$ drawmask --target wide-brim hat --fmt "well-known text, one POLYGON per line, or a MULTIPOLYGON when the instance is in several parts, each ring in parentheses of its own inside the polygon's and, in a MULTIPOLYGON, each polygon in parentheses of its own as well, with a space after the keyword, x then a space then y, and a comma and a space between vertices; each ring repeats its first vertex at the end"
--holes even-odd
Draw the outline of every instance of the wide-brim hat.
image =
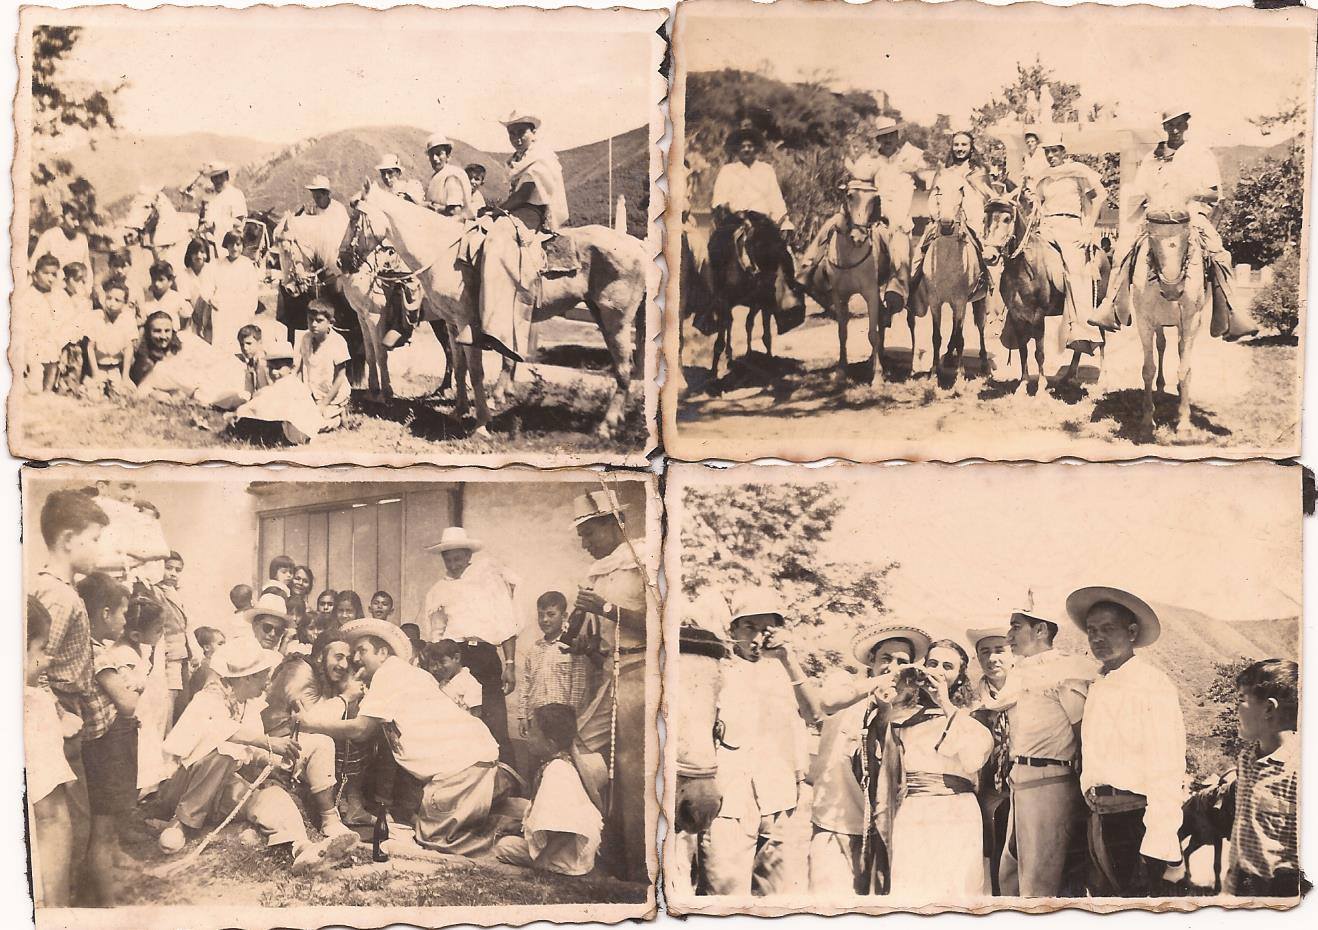
POLYGON ((313 177, 311 181, 305 185, 305 189, 311 191, 322 190, 327 192, 332 190, 331 184, 325 175, 320 174, 313 177))
POLYGON ((747 127, 740 127, 732 131, 729 135, 726 142, 727 147, 732 148, 739 147, 743 141, 750 141, 758 148, 763 148, 763 138, 761 134, 753 128, 747 127))
POLYGON ((1066 143, 1060 131, 1054 130, 1038 135, 1040 147, 1044 149, 1051 148, 1059 148, 1066 149, 1066 143))
POLYGON ((780 597, 770 589, 759 587, 739 589, 731 600, 729 622, 729 629, 737 619, 754 616, 771 616, 777 618, 777 625, 783 625, 785 621, 784 611, 780 597))
POLYGON ((898 625, 872 626, 862 629, 852 638, 852 653, 862 665, 869 666, 875 649, 884 642, 891 640, 904 640, 910 643, 914 650, 913 663, 921 662, 927 654, 932 639, 924 630, 910 626, 898 625))
POLYGON ((499 121, 506 127, 518 125, 529 125, 534 129, 538 130, 541 126, 541 119, 537 116, 525 111, 515 111, 506 118, 499 121))
POLYGON ((1164 127, 1168 123, 1180 117, 1191 117, 1191 112, 1186 109, 1170 109, 1162 111, 1161 118, 1161 123, 1164 127))
POLYGON ((1131 611, 1135 617, 1139 628, 1134 644, 1136 648, 1151 645, 1159 638, 1161 626, 1157 614, 1149 604, 1137 596, 1120 588, 1105 586, 1087 586, 1072 592, 1066 600, 1066 609, 1071 619, 1082 631, 1087 632, 1087 618, 1090 611, 1095 605, 1106 601, 1119 604, 1131 611))
POLYGON ((425 144, 425 151, 428 152, 435 148, 444 147, 453 148, 453 143, 446 135, 437 132, 431 135, 427 140, 425 144))
POLYGON ((292 620, 287 611, 287 605, 284 597, 272 592, 261 595, 253 607, 248 608, 243 612, 244 620, 248 623, 252 623, 258 616, 271 616, 283 621, 287 627, 292 620))
POLYGON ((968 628, 965 633, 967 643, 971 646, 971 653, 977 652, 979 641, 990 638, 999 638, 1006 639, 1009 629, 1003 626, 994 626, 982 628, 968 628))
POLYGON ((573 526, 577 527, 593 519, 607 517, 622 522, 624 509, 615 492, 607 488, 584 493, 574 500, 573 526))
POLYGON ((251 637, 235 637, 217 648, 210 660, 210 667, 221 679, 241 678, 274 668, 282 661, 283 657, 277 652, 263 648, 251 637))
POLYGON ((875 120, 871 134, 873 138, 878 138, 887 135, 899 132, 902 125, 898 120, 890 117, 879 117, 875 120))
POLYGON ((377 620, 373 618, 358 618, 340 627, 337 634, 352 644, 362 637, 371 636, 382 640, 388 644, 393 652, 405 662, 411 660, 413 652, 411 641, 400 627, 386 621, 377 620))
POLYGON ((286 360, 291 361, 295 359, 295 350, 291 343, 284 341, 277 341, 271 343, 267 349, 265 355, 267 361, 278 360, 286 360))
POLYGON ((375 167, 376 171, 392 170, 403 171, 399 158, 396 154, 387 154, 382 159, 375 167))
POLYGON ((213 161, 206 164, 203 168, 203 173, 208 177, 213 177, 222 174, 230 173, 230 167, 226 162, 220 161, 213 161))
POLYGON ((1027 126, 1022 133, 1022 140, 1026 139, 1032 136, 1037 140, 1041 141, 1043 136, 1043 131, 1037 126, 1027 126))
POLYGON ((428 551, 442 553, 453 550, 464 549, 475 552, 480 550, 484 545, 478 540, 467 535, 466 528, 459 526, 452 526, 447 528, 442 532, 440 541, 425 547, 428 551))

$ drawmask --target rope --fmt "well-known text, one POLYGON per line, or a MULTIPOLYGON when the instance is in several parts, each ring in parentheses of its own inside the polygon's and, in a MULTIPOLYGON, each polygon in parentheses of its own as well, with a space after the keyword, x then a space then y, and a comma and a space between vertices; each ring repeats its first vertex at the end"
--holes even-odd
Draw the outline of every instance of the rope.
POLYGON ((204 837, 200 844, 187 854, 179 859, 165 864, 152 872, 155 877, 169 878, 195 862, 217 834, 231 823, 247 802, 275 770, 275 762, 268 763, 227 816, 212 830, 204 837))

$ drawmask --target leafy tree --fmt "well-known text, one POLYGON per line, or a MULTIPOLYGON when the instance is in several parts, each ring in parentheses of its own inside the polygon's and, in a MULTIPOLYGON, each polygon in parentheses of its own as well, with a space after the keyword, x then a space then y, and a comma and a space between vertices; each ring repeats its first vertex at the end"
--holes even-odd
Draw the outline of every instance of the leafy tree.
POLYGON ((835 485, 748 484, 730 488, 689 489, 684 505, 691 517, 682 531, 682 590, 691 600, 711 591, 726 598, 746 586, 772 591, 780 598, 787 621, 787 637, 800 650, 803 665, 810 675, 819 675, 829 668, 847 664, 846 647, 853 631, 882 614, 887 574, 898 566, 895 562, 829 561, 820 551, 821 542, 828 537, 843 506, 835 485))
POLYGON ((1252 314, 1259 323, 1285 336, 1292 336, 1299 324, 1301 294, 1299 249, 1292 248, 1273 264, 1273 280, 1257 296, 1251 308, 1252 314))
POLYGON ((1237 690, 1235 683, 1236 678, 1251 662, 1247 658, 1233 661, 1215 663, 1215 672, 1208 688, 1205 703, 1214 705, 1218 708, 1209 733, 1210 740, 1217 753, 1211 757, 1200 760, 1196 773, 1201 774, 1222 770, 1232 765, 1243 745, 1238 735, 1237 690))
POLYGON ((1248 263, 1256 268, 1275 262, 1286 250, 1298 248, 1303 219, 1304 193, 1304 170, 1302 149, 1296 147, 1283 157, 1265 156, 1244 171, 1231 194, 1224 202, 1218 229, 1234 261, 1248 263))
POLYGON ((81 27, 41 25, 33 29, 31 58, 32 142, 30 212, 30 234, 34 237, 59 222, 61 203, 68 201, 78 204, 83 230, 95 236, 101 223, 94 187, 60 151, 71 143, 117 127, 113 107, 114 98, 127 82, 110 87, 97 87, 87 82, 71 79, 63 71, 82 34, 81 27))

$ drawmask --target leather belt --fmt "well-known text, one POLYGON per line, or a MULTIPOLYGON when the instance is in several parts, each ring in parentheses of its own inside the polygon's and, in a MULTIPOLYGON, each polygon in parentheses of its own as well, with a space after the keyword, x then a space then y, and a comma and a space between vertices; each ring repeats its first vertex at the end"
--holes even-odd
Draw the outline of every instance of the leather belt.
POLYGON ((1070 768, 1073 767, 1073 762, 1055 759, 1038 757, 1016 756, 1012 756, 1011 760, 1013 764, 1022 765, 1032 767, 1041 767, 1058 766, 1070 768))
POLYGON ((1090 788, 1086 791, 1086 795, 1096 797, 1125 797, 1138 798, 1145 801, 1145 796, 1128 790, 1116 788, 1109 785, 1097 785, 1090 788))

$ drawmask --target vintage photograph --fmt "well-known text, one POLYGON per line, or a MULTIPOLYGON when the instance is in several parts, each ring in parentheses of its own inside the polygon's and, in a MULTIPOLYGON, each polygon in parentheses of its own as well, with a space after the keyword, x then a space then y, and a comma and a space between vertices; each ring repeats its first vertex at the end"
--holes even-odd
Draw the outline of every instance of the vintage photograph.
POLYGON ((662 114, 665 10, 427 9, 415 6, 379 11, 344 5, 331 8, 24 8, 19 22, 11 361, 10 448, 18 456, 87 459, 380 464, 642 464, 656 443, 657 314, 662 114))
POLYGON ((38 927, 190 927, 424 924, 519 924, 542 919, 616 922, 654 913, 659 623, 659 500, 652 477, 594 472, 415 468, 399 470, 56 466, 23 471, 25 682, 23 703, 30 860, 38 927))
POLYGON ((665 673, 667 818, 674 828, 665 845, 665 898, 672 914, 1025 911, 1294 907, 1301 896, 1298 826, 1303 470, 1274 464, 1107 464, 673 467, 666 485, 665 637, 679 646, 665 673))
POLYGON ((1026 459, 1241 458, 1298 455, 1316 32, 1314 11, 1141 7, 834 2, 691 0, 676 12, 668 256, 664 430, 667 451, 682 459, 1026 459))

